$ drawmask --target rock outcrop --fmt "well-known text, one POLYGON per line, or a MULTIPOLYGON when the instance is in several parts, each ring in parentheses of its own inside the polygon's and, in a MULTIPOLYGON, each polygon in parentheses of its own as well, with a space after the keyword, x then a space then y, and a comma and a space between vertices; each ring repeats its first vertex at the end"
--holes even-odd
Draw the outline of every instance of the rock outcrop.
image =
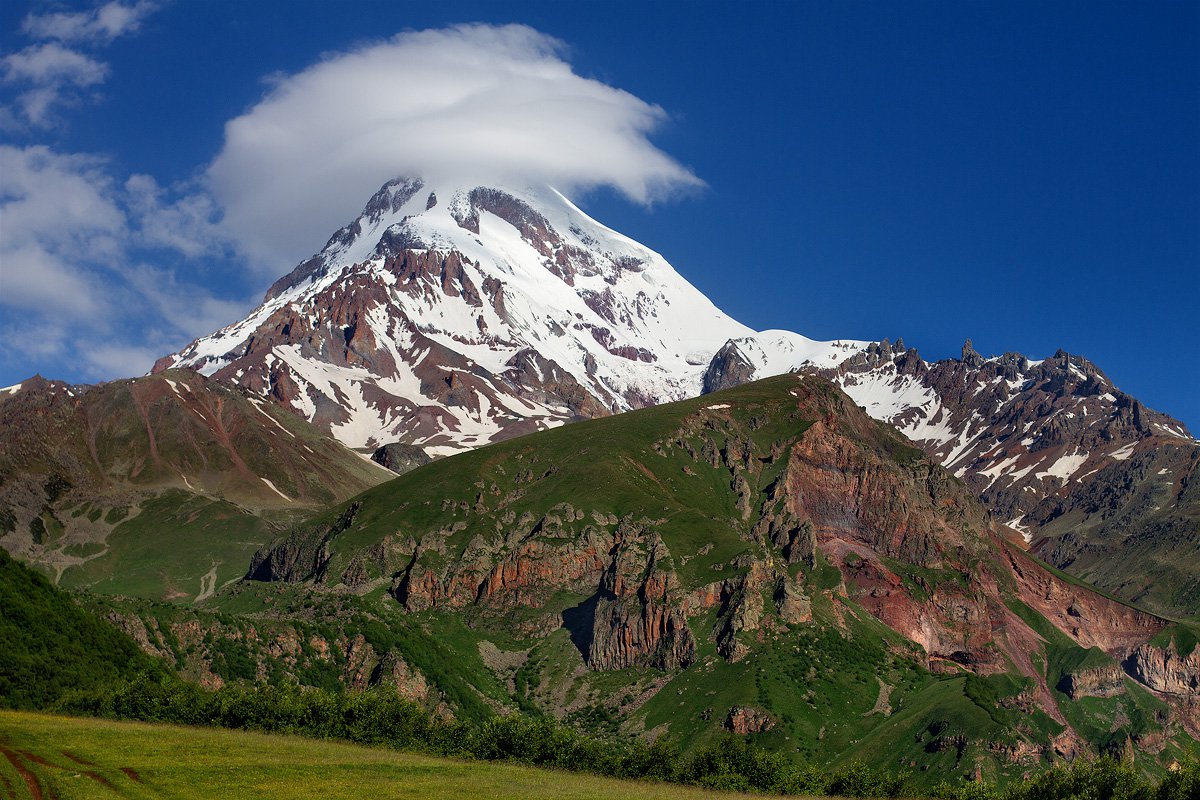
POLYGON ((421 448, 413 445, 394 442, 385 445, 375 450, 371 457, 373 461, 397 474, 403 474, 431 461, 430 456, 421 448))
POLYGON ((612 559, 602 578, 598 593, 593 597, 594 612, 590 643, 585 654, 586 663, 593 669, 618 669, 634 666, 649 666, 661 669, 677 669, 687 667, 695 658, 696 642, 680 610, 681 593, 678 580, 673 571, 662 565, 669 555, 659 535, 639 530, 640 526, 627 524, 618 529, 612 559))
POLYGON ((1094 697, 1105 698, 1124 693, 1126 675, 1119 666, 1114 664, 1101 667, 1074 670, 1063 676, 1059 684, 1058 688, 1074 700, 1083 697, 1094 697))
POLYGON ((746 735, 768 731, 775 727, 776 721, 773 716, 764 710, 745 706, 733 706, 729 711, 724 723, 724 728, 737 735, 746 735))
POLYGON ((1135 679, 1155 690, 1167 694, 1193 697, 1200 695, 1200 646, 1185 655, 1180 654, 1173 639, 1165 647, 1143 644, 1134 649, 1125 662, 1124 667, 1135 679))

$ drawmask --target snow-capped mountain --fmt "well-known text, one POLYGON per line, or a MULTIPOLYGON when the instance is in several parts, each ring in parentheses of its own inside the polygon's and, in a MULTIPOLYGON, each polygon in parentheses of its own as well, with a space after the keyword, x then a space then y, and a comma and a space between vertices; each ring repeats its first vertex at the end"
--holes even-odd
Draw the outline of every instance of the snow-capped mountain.
MULTIPOLYGON (((874 418, 891 423, 975 490, 994 513, 1057 565, 1121 562, 1126 530, 1182 530, 1185 562, 1195 548, 1200 502, 1192 498, 1200 447, 1182 424, 1123 393, 1090 361, 1062 352, 1038 361, 1013 352, 986 359, 966 343, 960 358, 928 363, 902 342, 814 341, 788 331, 756 332, 725 315, 656 253, 593 220, 552 188, 427 183, 416 178, 385 183, 354 221, 334 234, 323 250, 274 284, 259 307, 245 319, 160 360, 155 368, 188 367, 270 397, 359 451, 398 441, 441 455, 569 422, 709 392, 785 372, 814 372, 834 380, 874 418)), ((1116 570, 1110 580, 1089 572, 1101 585, 1133 598, 1144 589, 1122 585, 1128 570, 1116 570)), ((1200 585, 1187 570, 1149 583, 1200 585)), ((1173 610, 1194 600, 1187 592, 1162 599, 1160 607, 1173 610)))
POLYGON ((323 250, 271 287, 262 305, 244 319, 160 361, 155 368, 188 367, 274 397, 353 448, 369 448, 400 440, 443 454, 554 425, 699 394, 712 357, 728 340, 753 341, 760 360, 778 373, 809 364, 832 368, 867 347, 867 342, 816 342, 783 330, 760 335, 725 315, 656 253, 593 220, 553 189, 438 186, 407 178, 386 183, 355 221, 335 233, 323 250))
POLYGON ((427 185, 420 179, 396 179, 382 186, 356 220, 335 233, 323 250, 274 284, 250 316, 159 361, 155 368, 188 367, 269 395, 360 450, 400 440, 443 454, 568 421, 683 398, 790 371, 814 371, 833 379, 873 416, 894 425, 1015 519, 1031 508, 1029 500, 1095 469, 1094 458, 1126 459, 1141 438, 1163 436, 1193 442, 1184 425, 1121 393, 1091 361, 1064 353, 1036 362, 1014 352, 986 359, 965 344, 961 358, 929 364, 902 343, 851 341, 818 342, 788 331, 755 332, 724 314, 658 254, 593 220, 551 187, 498 188, 427 185))
MULTIPOLYGON (((872 416, 895 426, 974 490, 997 518, 1022 535, 1039 557, 1124 598, 1172 615, 1192 617, 1200 606, 1200 447, 1181 422, 1148 408, 1116 387, 1098 367, 1081 356, 1060 352, 1037 362, 1013 352, 985 359, 966 342, 960 358, 928 363, 901 341, 873 343, 834 368, 799 367, 834 380, 872 416)), ((779 367, 753 338, 727 342, 704 374, 706 391, 778 373, 779 367)))

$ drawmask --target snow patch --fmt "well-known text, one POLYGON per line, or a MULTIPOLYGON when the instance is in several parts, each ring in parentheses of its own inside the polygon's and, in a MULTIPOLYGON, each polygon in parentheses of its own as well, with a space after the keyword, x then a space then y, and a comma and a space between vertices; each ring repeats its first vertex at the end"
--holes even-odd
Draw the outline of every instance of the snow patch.
POLYGON ((290 437, 294 439, 295 435, 285 427, 276 419, 270 414, 260 405, 261 401, 252 402, 253 407, 274 424, 278 428, 290 437))
POLYGON ((1136 443, 1132 442, 1112 452, 1108 455, 1114 459, 1120 461, 1126 460, 1133 454, 1136 443))
POLYGON ((1028 545, 1032 540, 1032 533, 1022 522, 1024 515, 1023 513, 1010 520, 1005 524, 1009 527, 1019 532, 1024 540, 1028 545))
POLYGON ((271 481, 264 477, 259 478, 271 489, 277 494, 284 499, 289 502, 293 502, 291 498, 290 498, 278 489, 271 481))
POLYGON ((1065 482, 1081 468, 1088 459, 1090 454, 1077 452, 1076 453, 1060 457, 1044 471, 1035 473, 1035 478, 1056 477, 1065 482))

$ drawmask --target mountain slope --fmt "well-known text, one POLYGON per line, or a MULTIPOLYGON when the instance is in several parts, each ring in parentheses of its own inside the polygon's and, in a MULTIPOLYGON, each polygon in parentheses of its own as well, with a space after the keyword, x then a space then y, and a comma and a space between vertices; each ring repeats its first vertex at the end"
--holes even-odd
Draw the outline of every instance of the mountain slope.
MULTIPOLYGON (((832 369, 796 362, 787 370, 820 374, 835 381, 872 416, 893 425, 972 488, 997 517, 1022 534, 1040 556, 1130 600, 1147 603, 1164 613, 1191 618, 1200 612, 1200 515, 1190 485, 1200 447, 1181 423, 1144 405, 1119 389, 1089 360, 1062 352, 1036 362, 1015 353, 985 359, 966 342, 961 358, 929 363, 899 341, 894 347, 885 339, 832 369)), ((778 372, 782 364, 763 357, 754 337, 727 343, 704 377, 706 389, 727 386, 778 372)))
POLYGON ((255 556, 248 577, 308 586, 317 595, 352 591, 378 603, 378 618, 423 626, 457 645, 463 670, 490 670, 496 678, 479 690, 500 704, 529 704, 592 728, 618 727, 627 734, 662 729, 696 742, 730 729, 827 763, 855 757, 893 766, 919 758, 942 772, 981 767, 1008 775, 1052 755, 1104 751, 1127 739, 1152 763, 1169 758, 1183 729, 1196 733, 1198 653, 1188 633, 1168 621, 1110 599, 1048 570, 1005 539, 967 488, 888 427, 873 421, 829 382, 787 375, 696 399, 557 429, 434 462, 321 515, 255 556))
POLYGON ((874 417, 893 424, 982 496, 989 508, 1058 566, 1083 571, 1111 590, 1175 615, 1194 616, 1200 561, 1189 557, 1200 541, 1195 512, 1179 507, 1196 442, 1182 424, 1128 397, 1088 360, 1061 352, 1039 362, 1014 353, 985 359, 966 343, 961 358, 929 363, 901 342, 816 342, 786 331, 754 332, 721 313, 657 254, 590 219, 554 190, 544 187, 433 186, 413 178, 387 182, 352 223, 335 233, 321 252, 278 281, 250 317, 161 360, 155 369, 186 366, 273 399, 360 451, 399 440, 441 455, 568 422, 674 400, 786 372, 813 372, 834 380, 874 417), (1121 526, 1095 524, 1096 497, 1105 482, 1137 483, 1161 502, 1123 506, 1121 526), (1153 453, 1175 453, 1151 476, 1128 471, 1153 453), (1086 536, 1072 521, 1088 518, 1086 536))
POLYGON ((46 569, 65 585, 92 585, 105 590, 157 596, 203 594, 236 575, 242 560, 284 523, 388 479, 389 474, 275 406, 189 371, 79 388, 35 378, 0 392, 0 546, 46 569))
POLYGON ((1041 502, 1028 516, 1038 533, 1032 548, 1044 559, 1111 592, 1152 608, 1162 609, 1181 617, 1200 618, 1200 487, 1196 468, 1200 462, 1200 444, 1150 439, 1138 442, 1126 458, 1101 467, 1091 480, 1073 485, 1041 502))

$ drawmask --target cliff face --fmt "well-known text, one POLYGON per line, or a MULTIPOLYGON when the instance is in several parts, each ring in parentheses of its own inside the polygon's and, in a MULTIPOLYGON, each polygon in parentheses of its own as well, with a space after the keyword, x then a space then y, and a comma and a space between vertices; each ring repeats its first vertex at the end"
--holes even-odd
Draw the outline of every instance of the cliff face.
POLYGON ((1186 655, 1181 655, 1174 640, 1164 647, 1147 644, 1139 645, 1127 658, 1124 665, 1128 672, 1144 684, 1160 692, 1168 694, 1194 698, 1200 695, 1200 648, 1194 648, 1186 655))
POLYGON ((1073 700, 1083 697, 1097 697, 1102 698, 1111 697, 1121 694, 1125 691, 1125 673, 1117 665, 1107 665, 1102 667, 1076 670, 1069 673, 1060 681, 1060 689, 1073 700))
POLYGON ((686 668, 694 659, 696 644, 680 607, 681 594, 679 580, 669 563, 670 556, 658 535, 627 525, 618 528, 614 548, 614 556, 600 582, 599 590, 590 602, 595 607, 590 640, 586 645, 585 660, 592 669, 619 669, 632 666, 651 666, 660 669, 686 668))
MULTIPOLYGON (((887 652, 939 674, 1020 678, 1027 705, 1061 726, 1070 724, 1060 705, 1084 696, 1124 703, 1127 679, 1139 681, 1175 707, 1170 725, 1199 728, 1187 703, 1170 700, 1171 692, 1195 696, 1194 663, 1167 656, 1149 642, 1166 629, 1167 621, 1109 599, 1047 570, 1009 541, 964 485, 889 428, 872 420, 834 386, 818 378, 786 376, 695 400, 586 423, 436 462, 356 500, 354 505, 297 530, 256 557, 252 578, 297 581, 363 592, 382 586, 409 615, 457 616, 483 631, 497 625, 526 641, 568 644, 582 668, 595 673, 650 667, 677 676, 714 670, 714 663, 751 664, 781 636, 832 630, 851 639, 886 629, 887 652)), ((1027 732, 1029 752, 1050 752, 1055 745, 1027 732)), ((743 713, 730 724, 753 729, 743 713)), ((1077 737, 1069 747, 1090 747, 1077 737)))

